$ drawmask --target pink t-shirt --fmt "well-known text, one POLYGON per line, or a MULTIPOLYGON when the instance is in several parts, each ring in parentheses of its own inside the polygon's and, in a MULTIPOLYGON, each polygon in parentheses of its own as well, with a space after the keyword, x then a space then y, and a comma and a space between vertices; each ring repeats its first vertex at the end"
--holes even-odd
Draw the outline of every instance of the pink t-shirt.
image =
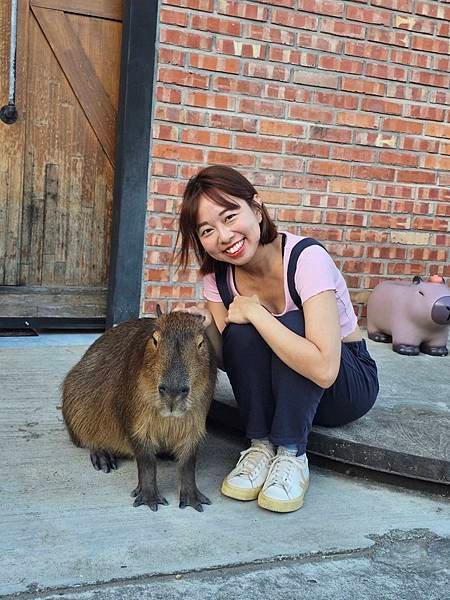
MULTIPOLYGON (((314 245, 303 250, 297 262, 295 277, 296 289, 303 303, 313 296, 324 291, 335 290, 341 329, 341 339, 353 332, 357 324, 357 319, 350 298, 347 286, 341 273, 328 253, 320 246, 314 245)), ((292 249, 296 243, 305 238, 286 232, 279 232, 285 235, 285 244, 283 257, 285 306, 283 313, 273 315, 280 316, 297 308, 289 293, 287 277, 287 270, 292 249)), ((217 302, 222 302, 216 283, 215 274, 210 273, 203 278, 204 296, 208 301, 217 302)), ((235 286, 232 269, 228 269, 228 285, 233 297, 239 295, 235 286)))

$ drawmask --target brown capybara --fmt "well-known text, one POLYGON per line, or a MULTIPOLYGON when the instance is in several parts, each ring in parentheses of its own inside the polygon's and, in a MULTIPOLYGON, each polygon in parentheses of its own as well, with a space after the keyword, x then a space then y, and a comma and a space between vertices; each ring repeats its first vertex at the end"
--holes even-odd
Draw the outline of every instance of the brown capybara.
POLYGON ((168 503, 159 492, 156 480, 156 454, 167 451, 179 460, 180 508, 192 505, 198 512, 203 510, 202 504, 210 504, 210 500, 197 489, 195 478, 196 450, 205 433, 205 422, 212 398, 217 374, 216 358, 199 316, 179 311, 163 315, 158 310, 158 319, 143 318, 124 322, 102 335, 89 349, 67 375, 62 386, 63 403, 62 408, 64 419, 72 440, 78 446, 89 448, 93 467, 107 472, 117 467, 116 457, 136 457, 138 469, 138 485, 132 493, 135 497, 134 506, 147 505, 154 511, 168 503))

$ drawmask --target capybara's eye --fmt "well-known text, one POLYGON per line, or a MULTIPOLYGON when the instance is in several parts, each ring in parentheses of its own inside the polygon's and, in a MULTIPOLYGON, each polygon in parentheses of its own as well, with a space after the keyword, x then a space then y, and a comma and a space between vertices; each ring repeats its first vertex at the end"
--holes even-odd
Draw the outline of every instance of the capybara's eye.
POLYGON ((200 335, 198 335, 196 339, 197 344, 198 348, 201 348, 204 343, 204 336, 200 335))
POLYGON ((160 341, 160 335, 158 331, 155 331, 152 336, 153 343, 155 348, 158 346, 158 342, 160 341))

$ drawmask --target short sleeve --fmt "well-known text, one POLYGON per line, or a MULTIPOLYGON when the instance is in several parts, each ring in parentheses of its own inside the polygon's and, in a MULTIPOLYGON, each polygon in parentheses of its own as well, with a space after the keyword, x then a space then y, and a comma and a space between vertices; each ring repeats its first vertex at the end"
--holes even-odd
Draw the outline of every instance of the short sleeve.
POLYGON ((316 245, 307 248, 302 252, 297 263, 295 278, 296 289, 302 301, 303 302, 320 293, 328 290, 332 290, 336 291, 339 272, 328 252, 320 246, 316 245))
POLYGON ((215 275, 214 273, 210 273, 205 275, 203 279, 203 295, 205 299, 214 302, 222 302, 220 294, 217 287, 215 275))

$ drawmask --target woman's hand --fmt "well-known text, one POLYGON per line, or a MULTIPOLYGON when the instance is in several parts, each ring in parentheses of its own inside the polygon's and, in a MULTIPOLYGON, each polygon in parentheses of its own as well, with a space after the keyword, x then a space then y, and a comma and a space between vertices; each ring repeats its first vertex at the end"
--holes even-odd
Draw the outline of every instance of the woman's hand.
POLYGON ((211 312, 207 309, 199 306, 194 306, 186 308, 182 306, 176 305, 172 310, 172 312, 180 311, 185 312, 203 317, 203 325, 205 329, 211 324, 212 320, 212 316, 211 312))
POLYGON ((228 323, 245 324, 250 323, 255 310, 262 306, 257 295, 249 296, 236 296, 233 301, 229 306, 228 315, 224 322, 228 323))

